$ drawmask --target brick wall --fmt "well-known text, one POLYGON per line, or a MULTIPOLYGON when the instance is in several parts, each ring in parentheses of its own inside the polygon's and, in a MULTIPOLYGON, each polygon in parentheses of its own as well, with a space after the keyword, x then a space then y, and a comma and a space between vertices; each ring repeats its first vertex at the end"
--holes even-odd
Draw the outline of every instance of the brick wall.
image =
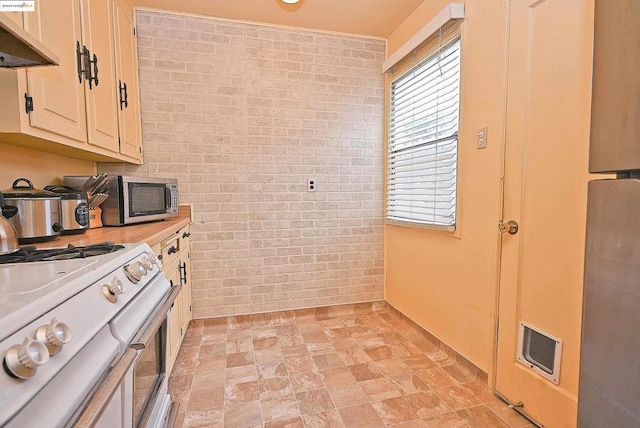
POLYGON ((147 11, 137 12, 142 119, 145 165, 99 164, 99 170, 114 173, 174 177, 179 180, 181 203, 193 204, 195 215, 192 237, 192 278, 195 317, 223 316, 378 300, 383 298, 383 77, 380 71, 384 57, 385 41, 147 11), (316 179, 317 191, 307 192, 307 179, 316 179))

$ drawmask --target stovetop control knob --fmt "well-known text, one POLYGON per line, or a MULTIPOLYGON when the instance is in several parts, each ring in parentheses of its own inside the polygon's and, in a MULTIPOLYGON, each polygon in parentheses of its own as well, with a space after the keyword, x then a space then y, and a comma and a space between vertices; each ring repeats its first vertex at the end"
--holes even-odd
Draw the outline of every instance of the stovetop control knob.
POLYGON ((26 338, 21 345, 15 345, 9 348, 4 360, 4 366, 10 375, 22 379, 26 379, 34 375, 38 367, 46 363, 49 359, 49 352, 45 345, 34 339, 26 338))
POLYGON ((138 283, 147 272, 147 269, 143 266, 141 262, 138 261, 125 266, 124 269, 125 274, 130 281, 135 284, 138 283))
POLYGON ((63 346, 71 341, 72 337, 71 329, 66 324, 59 322, 54 318, 49 325, 44 325, 38 328, 36 335, 36 339, 47 347, 50 355, 52 356, 56 354, 61 350, 63 346))
POLYGON ((102 292, 109 302, 116 303, 118 299, 118 295, 123 294, 125 291, 122 281, 114 277, 111 284, 108 285, 106 284, 102 286, 102 292))
POLYGON ((151 267, 156 266, 161 269, 162 267, 161 261, 161 257, 154 254, 150 254, 146 256, 149 262, 153 266, 151 267))
POLYGON ((145 271, 151 271, 153 268, 153 266, 151 262, 148 257, 146 257, 146 256, 142 258, 139 263, 147 270, 145 271))
POLYGON ((157 258, 153 255, 147 255, 146 258, 150 264, 155 266, 156 264, 157 266, 158 262, 157 258))

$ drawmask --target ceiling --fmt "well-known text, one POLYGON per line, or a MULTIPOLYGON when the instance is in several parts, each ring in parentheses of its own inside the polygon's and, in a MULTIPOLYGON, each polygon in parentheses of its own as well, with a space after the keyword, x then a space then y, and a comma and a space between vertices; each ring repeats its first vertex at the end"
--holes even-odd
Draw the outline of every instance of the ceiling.
POLYGON ((301 0, 298 4, 288 5, 279 0, 134 0, 135 6, 209 16, 279 25, 386 38, 425 0, 301 0))

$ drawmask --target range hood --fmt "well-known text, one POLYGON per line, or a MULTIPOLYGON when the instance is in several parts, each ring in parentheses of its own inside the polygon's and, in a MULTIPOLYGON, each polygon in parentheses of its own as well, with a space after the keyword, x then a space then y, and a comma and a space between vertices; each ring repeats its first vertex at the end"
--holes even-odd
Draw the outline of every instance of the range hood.
POLYGON ((59 61, 58 56, 8 17, 0 12, 0 68, 12 68, 51 65, 59 65, 59 61))

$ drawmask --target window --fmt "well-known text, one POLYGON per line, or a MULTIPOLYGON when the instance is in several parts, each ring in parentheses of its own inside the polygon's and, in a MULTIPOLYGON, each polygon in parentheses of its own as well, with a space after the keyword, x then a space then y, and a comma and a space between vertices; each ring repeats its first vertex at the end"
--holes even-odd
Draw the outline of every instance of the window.
POLYGON ((388 126, 387 187, 386 220, 434 226, 454 230, 456 225, 457 179, 457 160, 460 78, 460 39, 459 26, 454 24, 444 28, 417 48, 414 53, 404 58, 391 70, 388 126))

